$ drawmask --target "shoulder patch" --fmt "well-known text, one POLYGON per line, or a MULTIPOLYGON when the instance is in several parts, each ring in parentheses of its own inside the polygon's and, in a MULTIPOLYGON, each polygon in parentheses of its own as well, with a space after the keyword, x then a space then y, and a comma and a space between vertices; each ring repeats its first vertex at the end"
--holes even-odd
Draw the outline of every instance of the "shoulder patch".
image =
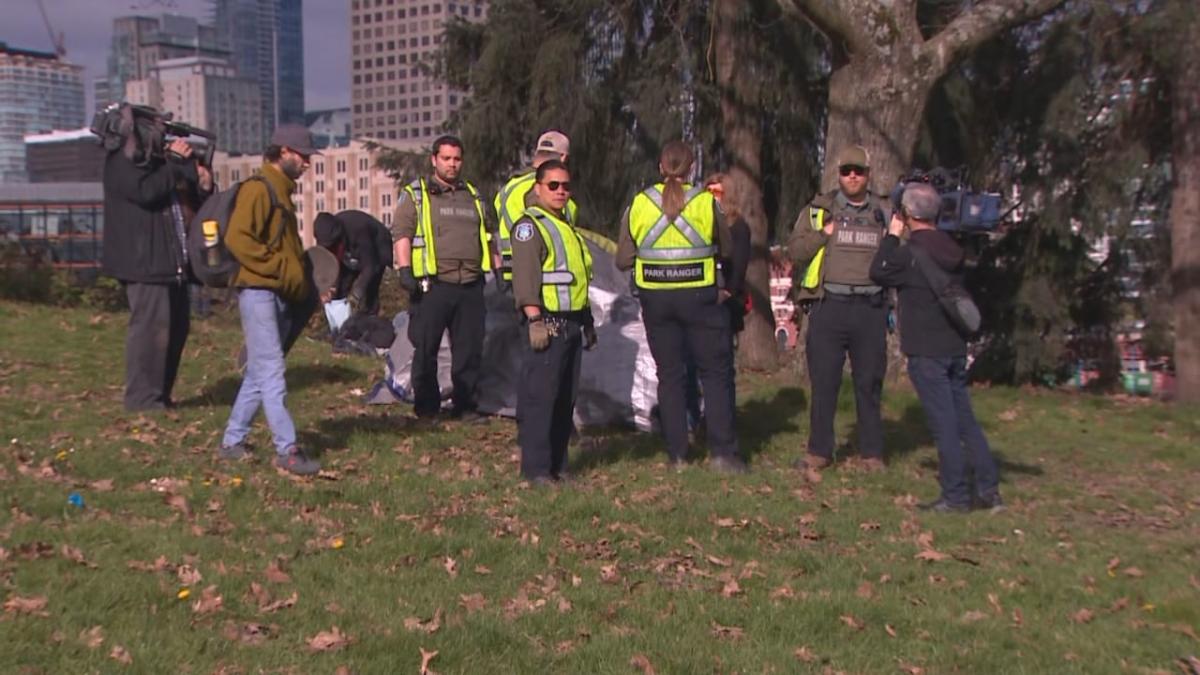
POLYGON ((534 233, 534 227, 530 222, 526 221, 518 223, 513 233, 513 236, 517 241, 524 242, 531 240, 534 233))

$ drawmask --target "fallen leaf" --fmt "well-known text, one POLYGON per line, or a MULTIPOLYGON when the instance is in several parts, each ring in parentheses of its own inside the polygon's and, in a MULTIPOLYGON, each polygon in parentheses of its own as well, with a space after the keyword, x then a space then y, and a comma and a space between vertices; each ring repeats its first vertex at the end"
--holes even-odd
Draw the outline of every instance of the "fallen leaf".
POLYGON ((783 598, 790 599, 795 597, 795 593, 790 585, 785 585, 772 590, 769 595, 770 600, 785 599, 783 598))
POLYGON ((1144 574, 1139 568, 1131 566, 1124 569, 1122 572, 1125 576, 1132 578, 1140 578, 1144 577, 1144 574))
POLYGON ((113 479, 102 479, 91 482, 89 485, 90 488, 98 492, 108 492, 114 490, 114 483, 113 479))
POLYGON ((191 509, 186 498, 182 495, 175 493, 166 493, 164 499, 165 503, 182 514, 186 518, 191 518, 191 509))
POLYGON ((342 648, 348 645, 351 641, 350 637, 340 632, 335 624, 330 631, 323 631, 312 637, 307 639, 306 643, 311 651, 323 652, 324 651, 334 651, 342 648))
POLYGON ((423 632, 427 634, 432 634, 439 630, 441 626, 442 616, 442 609, 438 608, 433 616, 428 622, 417 617, 409 617, 403 620, 403 624, 405 629, 411 632, 423 632))
POLYGON ((486 598, 480 593, 466 595, 460 595, 460 605, 467 610, 468 614, 482 610, 486 605, 486 598))
POLYGON ((83 631, 79 634, 79 639, 88 649, 95 649, 102 645, 105 639, 102 627, 98 625, 83 631))
POLYGON ((742 593, 742 590, 736 579, 730 578, 725 581, 725 582, 720 592, 721 596, 727 598, 733 597, 742 593))
POLYGON ((994 593, 987 593, 987 599, 989 604, 992 608, 995 614, 999 615, 1003 615, 1004 611, 1002 606, 999 601, 999 596, 994 593))
POLYGON ((223 597, 217 594, 217 587, 211 584, 202 591, 200 597, 192 605, 193 612, 202 615, 213 613, 219 611, 223 606, 223 597))
POLYGON ((282 569, 282 560, 276 559, 269 564, 265 572, 265 577, 269 582, 281 584, 290 583, 292 578, 282 569))
POLYGON ((421 656, 421 662, 419 672, 420 675, 436 675, 436 673, 429 667, 431 662, 439 654, 438 650, 426 651, 423 647, 419 648, 421 656))
POLYGON ((989 616, 984 612, 976 610, 971 610, 964 613, 959 619, 964 623, 971 623, 986 619, 989 616))
POLYGON ((1084 624, 1091 622, 1094 618, 1094 614, 1091 610, 1084 608, 1073 614, 1071 618, 1075 623, 1084 624))
POLYGON ((124 665, 131 665, 133 661, 132 657, 124 647, 119 645, 114 645, 109 654, 109 658, 115 660, 124 665))
POLYGON ((458 576, 458 563, 452 557, 446 556, 443 562, 443 567, 452 579, 458 576))
POLYGON ((739 640, 744 637, 744 629, 736 626, 723 626, 714 621, 711 624, 711 634, 719 639, 739 640))
POLYGON ((483 565, 476 565, 474 569, 474 573, 481 575, 489 575, 493 572, 489 568, 483 565))
POLYGON ((899 637, 896 630, 889 624, 884 624, 885 631, 890 637, 895 638, 899 637))
POLYGON ((63 557, 86 567, 93 568, 97 568, 98 566, 86 560, 85 556, 80 549, 63 544, 60 550, 63 557))
POLYGON ((1002 412, 998 415, 999 419, 1006 422, 1011 422, 1016 420, 1019 416, 1019 409, 1015 407, 1002 412))
POLYGON ((656 671, 646 656, 642 654, 635 654, 630 661, 630 666, 641 670, 643 675, 656 675, 656 671))
POLYGON ((611 584, 619 581, 621 577, 617 563, 606 565, 602 565, 600 568, 600 578, 602 582, 611 584))
POLYGON ((6 612, 21 614, 27 614, 45 617, 50 615, 44 611, 48 601, 47 596, 34 596, 30 597, 14 596, 5 601, 4 606, 6 612))
POLYGON ((818 657, 808 646, 802 646, 794 650, 793 654, 799 661, 806 663, 811 663, 817 661, 818 657))
POLYGON ((865 623, 851 615, 841 615, 839 618, 844 624, 856 631, 862 631, 865 627, 865 623))
POLYGON ((732 565, 732 561, 728 559, 723 559, 718 557, 714 555, 707 555, 706 558, 711 564, 722 567, 729 567, 732 565))
POLYGON ((252 645, 261 644, 271 637, 272 633, 278 632, 278 626, 273 624, 269 626, 257 623, 249 623, 239 624, 232 621, 228 621, 222 633, 226 639, 252 645))
POLYGON ((273 613, 280 610, 293 607, 298 602, 298 592, 294 591, 288 598, 278 600, 264 604, 260 604, 259 611, 265 614, 273 613))
POLYGON ((177 576, 181 585, 186 586, 193 586, 202 581, 202 575, 195 567, 185 564, 179 567, 176 571, 177 576))
POLYGON ((865 599, 871 599, 874 595, 874 586, 868 581, 863 581, 859 586, 855 594, 860 598, 865 599))
POLYGON ((928 562, 938 562, 950 559, 950 555, 940 552, 930 548, 931 549, 925 549, 916 554, 913 558, 928 562))
POLYGON ((900 670, 908 675, 924 675, 926 671, 922 667, 906 663, 902 661, 899 663, 900 670))
POLYGON ((867 521, 859 524, 859 529, 862 531, 878 531, 881 527, 880 523, 876 521, 867 521))

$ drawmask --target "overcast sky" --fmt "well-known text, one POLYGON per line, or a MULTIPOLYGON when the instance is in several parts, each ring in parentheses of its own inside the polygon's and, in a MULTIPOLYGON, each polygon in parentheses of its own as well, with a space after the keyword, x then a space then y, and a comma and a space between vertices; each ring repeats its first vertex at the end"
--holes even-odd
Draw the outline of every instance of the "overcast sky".
MULTIPOLYGON (((56 32, 64 32, 68 61, 85 66, 89 109, 91 105, 91 83, 94 77, 105 74, 114 17, 133 14, 155 15, 170 12, 203 18, 208 14, 209 0, 43 0, 49 18, 56 32)), ((345 0, 304 0, 305 84, 306 109, 313 110, 348 106, 350 99, 349 3, 345 0)), ((0 23, 0 40, 14 47, 52 51, 51 42, 39 11, 37 0, 2 0, 3 19, 0 23)))

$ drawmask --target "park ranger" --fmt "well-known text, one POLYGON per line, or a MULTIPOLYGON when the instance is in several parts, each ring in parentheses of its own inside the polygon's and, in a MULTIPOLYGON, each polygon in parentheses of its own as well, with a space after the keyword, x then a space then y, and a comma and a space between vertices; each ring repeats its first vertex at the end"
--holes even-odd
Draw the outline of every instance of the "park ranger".
POLYGON ((404 188, 397 204, 393 227, 394 251, 400 285, 410 293, 408 336, 414 348, 411 372, 414 392, 414 412, 418 418, 432 418, 440 412, 441 396, 437 378, 437 357, 443 333, 449 331, 452 360, 452 418, 478 420, 476 393, 483 353, 485 308, 483 290, 484 274, 491 270, 490 239, 479 194, 473 186, 459 178, 464 156, 461 141, 452 136, 443 136, 434 141, 431 154, 432 176, 415 180, 404 188))
POLYGON ((566 218, 566 206, 571 191, 570 174, 564 163, 551 159, 541 164, 535 174, 534 203, 514 225, 512 232, 514 301, 528 328, 528 341, 522 355, 517 404, 518 441, 521 449, 521 475, 536 486, 565 479, 567 454, 581 365, 581 349, 592 349, 597 339, 588 297, 592 260, 585 241, 566 218))
MULTIPOLYGON (((536 170, 545 162, 554 159, 566 164, 568 158, 570 142, 566 135, 556 130, 548 130, 538 137, 530 167, 513 176, 496 195, 494 205, 498 218, 497 265, 502 281, 511 284, 512 276, 511 267, 512 253, 510 234, 515 222, 523 216, 527 208, 536 204, 536 195, 534 190, 536 170)), ((568 199, 563 214, 568 223, 576 223, 577 207, 573 199, 568 199)))

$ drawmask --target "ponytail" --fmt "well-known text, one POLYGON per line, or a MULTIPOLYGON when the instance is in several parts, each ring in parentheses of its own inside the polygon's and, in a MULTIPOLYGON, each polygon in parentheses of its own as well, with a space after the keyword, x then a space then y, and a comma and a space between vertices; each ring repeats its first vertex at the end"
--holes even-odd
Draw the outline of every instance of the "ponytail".
POLYGON ((682 211, 685 206, 685 192, 683 188, 683 183, 691 171, 694 158, 690 149, 682 140, 675 140, 667 143, 660 154, 660 168, 664 181, 662 205, 664 213, 668 220, 674 220, 682 211))

